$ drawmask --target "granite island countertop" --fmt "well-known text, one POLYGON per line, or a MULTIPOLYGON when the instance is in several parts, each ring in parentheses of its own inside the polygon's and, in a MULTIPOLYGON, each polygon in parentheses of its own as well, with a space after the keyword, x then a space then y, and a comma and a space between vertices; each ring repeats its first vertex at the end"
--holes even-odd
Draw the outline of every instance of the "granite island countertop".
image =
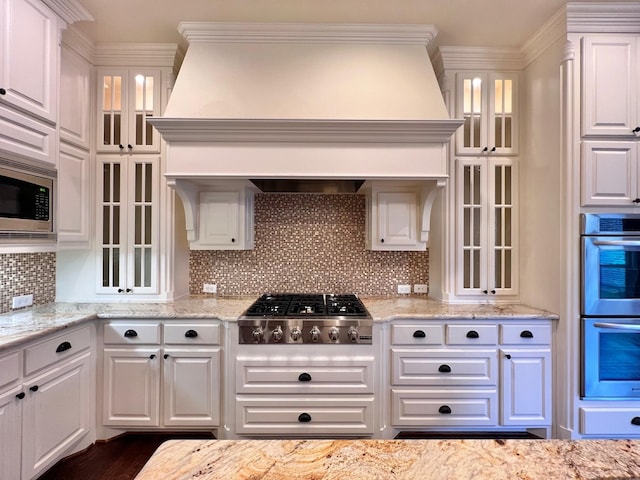
MULTIPOLYGON (((210 318, 233 322, 256 300, 257 295, 232 297, 216 296, 194 296, 183 300, 161 303, 127 303, 123 302, 105 303, 52 303, 20 310, 0 315, 0 349, 8 348, 81 323, 98 319, 132 319, 139 318, 174 319, 205 319, 210 318)), ((423 296, 393 297, 375 297, 361 296, 362 300, 376 322, 384 322, 396 318, 429 319, 475 319, 490 318, 531 319, 536 318, 559 319, 555 314, 520 304, 446 304, 423 296)))
POLYGON ((622 440, 584 440, 574 441, 552 440, 171 440, 161 445, 137 476, 135 480, 218 480, 370 480, 485 479, 490 480, 511 479, 627 479, 640 478, 640 441, 622 440))

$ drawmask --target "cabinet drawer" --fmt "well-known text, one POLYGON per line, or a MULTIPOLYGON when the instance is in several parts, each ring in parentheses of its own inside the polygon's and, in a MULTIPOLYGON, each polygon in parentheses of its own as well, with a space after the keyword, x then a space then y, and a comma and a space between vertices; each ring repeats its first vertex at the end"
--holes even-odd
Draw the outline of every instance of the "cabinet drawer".
POLYGON ((103 342, 106 344, 160 344, 160 322, 143 322, 135 323, 129 322, 125 323, 109 322, 104 325, 104 335, 103 342))
POLYGON ((506 344, 529 345, 547 345, 551 343, 551 325, 513 324, 500 324, 500 344, 506 344))
POLYGON ((75 355, 91 346, 91 326, 87 326, 61 334, 55 336, 43 342, 25 348, 25 375, 29 375, 34 372, 62 360, 75 355))
POLYGON ((629 437, 630 436, 640 436, 640 426, 631 422, 635 418, 637 422, 640 422, 640 408, 580 408, 580 433, 584 435, 619 436, 629 437))
POLYGON ((297 397, 236 397, 236 434, 246 434, 276 436, 284 434, 306 436, 327 435, 369 436, 373 435, 373 397, 325 397, 321 398, 297 397))
POLYGON ((459 350, 392 349, 392 384, 397 385, 497 385, 498 369, 497 349, 477 350, 459 350))
POLYGON ((497 329, 497 325, 478 325, 469 324, 465 325, 446 325, 446 342, 450 345, 496 345, 498 338, 497 329))
POLYGON ((328 362, 324 365, 307 360, 270 359, 266 357, 238 357, 236 367, 236 393, 250 393, 275 394, 279 393, 302 394, 338 393, 342 394, 357 393, 362 394, 373 393, 373 357, 356 357, 352 359, 328 362))
POLYGON ((392 392, 392 424, 400 426, 438 426, 442 427, 469 426, 484 426, 497 425, 498 411, 497 389, 467 390, 461 389, 431 390, 393 390, 392 392))
POLYGON ((391 343, 399 345, 441 345, 444 339, 443 332, 443 326, 438 324, 433 325, 392 325, 391 330, 391 343))
POLYGON ((198 323, 181 322, 177 323, 164 323, 164 344, 195 345, 202 344, 211 345, 216 345, 220 344, 220 332, 221 326, 218 324, 208 324, 198 323))
POLYGON ((21 378, 20 369, 21 351, 14 351, 14 352, 4 355, 0 359, 0 388, 10 385, 16 382, 21 378))

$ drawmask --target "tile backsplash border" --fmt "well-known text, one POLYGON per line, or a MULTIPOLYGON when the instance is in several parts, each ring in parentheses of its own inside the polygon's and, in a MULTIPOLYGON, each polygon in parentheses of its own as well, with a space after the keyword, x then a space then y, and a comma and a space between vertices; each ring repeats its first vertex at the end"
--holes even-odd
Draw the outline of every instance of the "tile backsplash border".
POLYGON ((34 305, 40 305, 55 301, 56 277, 56 255, 53 251, 43 253, 16 253, 0 254, 0 313, 6 313, 11 311, 12 297, 22 295, 33 294, 34 305))

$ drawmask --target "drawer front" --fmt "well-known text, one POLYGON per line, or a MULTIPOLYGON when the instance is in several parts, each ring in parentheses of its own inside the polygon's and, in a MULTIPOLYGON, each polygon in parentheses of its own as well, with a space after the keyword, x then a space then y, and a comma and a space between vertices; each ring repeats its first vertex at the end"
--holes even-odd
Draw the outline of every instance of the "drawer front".
POLYGON ((60 361, 73 356, 91 347, 91 326, 87 326, 61 334, 55 336, 43 342, 25 348, 25 375, 29 375, 34 372, 60 361))
POLYGON ((443 329, 442 325, 436 324, 434 325, 392 325, 391 330, 391 343, 398 345, 442 345, 444 340, 443 329))
POLYGON ((392 424, 399 426, 430 426, 449 427, 490 426, 497 425, 498 413, 498 398, 496 389, 469 390, 430 390, 401 390, 393 389, 392 394, 392 424))
POLYGON ((513 324, 500 324, 500 344, 528 345, 549 345, 551 342, 551 325, 513 324))
POLYGON ((615 436, 620 436, 627 437, 640 435, 640 408, 580 408, 580 433, 584 435, 615 436), (639 423, 638 425, 632 422, 639 423))
POLYGON ((0 357, 0 388, 16 383, 21 378, 21 363, 20 365, 21 357, 21 351, 15 351, 0 357))
POLYGON ((252 398, 244 397, 236 397, 236 434, 243 434, 277 436, 285 434, 290 435, 310 437, 321 435, 338 436, 342 435, 353 436, 371 436, 374 430, 373 413, 374 397, 347 397, 303 398, 289 397, 281 398, 273 396, 252 398))
POLYGON ((103 342, 106 344, 121 344, 125 345, 138 344, 160 344, 160 330, 161 326, 159 322, 128 322, 124 323, 116 322, 109 322, 104 325, 104 333, 103 342))
POLYGON ((187 322, 165 323, 163 327, 165 344, 194 345, 220 345, 221 327, 219 324, 203 323, 193 323, 187 322))
POLYGON ((497 329, 497 325, 479 325, 468 324, 464 325, 446 325, 446 342, 450 345, 493 345, 497 344, 498 336, 497 329))
POLYGON ((238 357, 236 365, 236 393, 252 393, 275 394, 281 393, 296 394, 319 394, 323 393, 332 394, 349 394, 353 393, 362 394, 373 393, 374 384, 373 357, 356 357, 348 361, 344 360, 327 362, 323 365, 317 362, 279 359, 274 360, 266 357, 238 357))
POLYGON ((450 349, 446 350, 408 349, 392 349, 392 384, 397 385, 497 385, 498 371, 498 355, 496 349, 476 350, 450 349))

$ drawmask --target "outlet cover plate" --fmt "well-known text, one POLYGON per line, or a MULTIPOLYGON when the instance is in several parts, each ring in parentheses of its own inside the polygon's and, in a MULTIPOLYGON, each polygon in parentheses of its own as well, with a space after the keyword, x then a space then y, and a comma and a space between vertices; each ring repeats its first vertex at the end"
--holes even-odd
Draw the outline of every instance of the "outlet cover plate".
POLYGON ((399 294, 410 294, 411 292, 411 285, 403 284, 402 285, 398 285, 397 289, 399 294))
POLYGON ((203 292, 206 293, 217 293, 217 284, 209 284, 205 283, 204 285, 203 283, 203 292))
POLYGON ((26 295, 17 296, 12 298, 12 309, 16 309, 21 308, 28 307, 33 305, 33 294, 28 294, 26 295))
POLYGON ((426 284, 414 284, 414 293, 421 293, 425 294, 428 293, 428 285, 426 284))

